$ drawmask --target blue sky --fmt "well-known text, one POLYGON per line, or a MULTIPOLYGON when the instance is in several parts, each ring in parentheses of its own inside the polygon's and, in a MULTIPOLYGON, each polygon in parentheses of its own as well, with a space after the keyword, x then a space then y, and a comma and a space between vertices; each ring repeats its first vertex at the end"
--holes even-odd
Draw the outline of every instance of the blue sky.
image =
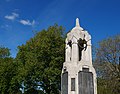
POLYGON ((39 31, 47 28, 55 23, 59 25, 61 25, 66 28, 66 32, 72 29, 75 25, 75 19, 78 17, 80 20, 80 25, 90 33, 92 37, 92 43, 95 44, 99 41, 109 36, 120 34, 120 0, 0 0, 0 45, 10 48, 12 56, 15 57, 17 52, 17 46, 24 44, 28 40, 34 35, 33 31, 39 31))

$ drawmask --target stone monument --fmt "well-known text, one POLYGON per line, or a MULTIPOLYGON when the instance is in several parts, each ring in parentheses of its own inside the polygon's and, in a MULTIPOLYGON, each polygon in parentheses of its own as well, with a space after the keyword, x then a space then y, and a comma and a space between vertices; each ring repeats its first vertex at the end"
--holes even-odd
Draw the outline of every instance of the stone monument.
POLYGON ((92 60, 91 43, 91 37, 89 33, 81 27, 80 28, 79 20, 77 17, 76 21, 76 25, 67 35, 66 41, 65 56, 65 63, 64 61, 61 77, 61 94, 97 94, 97 88, 96 73, 94 67, 93 69, 92 60))

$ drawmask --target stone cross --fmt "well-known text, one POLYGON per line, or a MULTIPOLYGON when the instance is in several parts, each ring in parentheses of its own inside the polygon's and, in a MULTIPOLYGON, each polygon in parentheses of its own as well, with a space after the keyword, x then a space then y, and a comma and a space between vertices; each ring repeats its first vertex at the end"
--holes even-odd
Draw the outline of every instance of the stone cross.
POLYGON ((97 86, 96 73, 94 68, 93 67, 92 62, 91 41, 91 37, 89 33, 81 27, 79 23, 79 19, 77 17, 76 21, 76 25, 67 35, 66 41, 65 56, 65 63, 64 61, 61 77, 61 94, 97 94, 97 86))

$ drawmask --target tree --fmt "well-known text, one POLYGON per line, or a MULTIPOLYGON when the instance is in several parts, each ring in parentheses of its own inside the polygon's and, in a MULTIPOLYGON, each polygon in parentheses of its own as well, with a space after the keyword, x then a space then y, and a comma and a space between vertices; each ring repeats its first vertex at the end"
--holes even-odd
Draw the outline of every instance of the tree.
POLYGON ((10 52, 8 48, 4 47, 1 46, 0 49, 0 58, 5 58, 10 56, 10 52))
POLYGON ((96 68, 98 76, 98 94, 118 94, 120 91, 120 35, 118 35, 116 36, 110 37, 101 41, 100 43, 99 41, 99 45, 97 49, 96 50, 96 55, 94 63, 95 62, 94 64, 96 68), (102 90, 105 92, 101 93, 101 91, 102 90))
POLYGON ((62 65, 64 61, 64 35, 63 33, 64 29, 62 26, 54 25, 55 26, 50 26, 47 30, 43 30, 40 32, 39 32, 32 38, 28 41, 27 40, 26 44, 18 47, 18 53, 16 59, 17 62, 19 62, 19 75, 21 83, 24 82, 25 90, 26 91, 30 89, 36 89, 40 88, 45 94, 59 94, 60 84, 60 78, 61 73, 62 65))
POLYGON ((10 53, 8 48, 4 47, 0 47, 0 94, 18 94, 19 90, 19 85, 16 81, 15 79, 17 74, 16 71, 17 73, 17 68, 16 63, 15 63, 13 58, 10 57, 10 53))

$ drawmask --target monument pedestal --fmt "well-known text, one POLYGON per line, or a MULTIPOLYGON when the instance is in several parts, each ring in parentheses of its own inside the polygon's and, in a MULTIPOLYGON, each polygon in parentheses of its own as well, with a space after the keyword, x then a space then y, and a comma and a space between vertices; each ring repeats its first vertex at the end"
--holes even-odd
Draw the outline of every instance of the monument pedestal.
POLYGON ((77 18, 76 20, 76 27, 71 30, 72 31, 67 34, 66 43, 66 61, 64 62, 61 77, 61 94, 97 94, 97 87, 96 74, 95 69, 94 69, 92 64, 91 45, 91 37, 88 33, 88 32, 83 30, 80 26, 79 24, 79 20, 77 18))

